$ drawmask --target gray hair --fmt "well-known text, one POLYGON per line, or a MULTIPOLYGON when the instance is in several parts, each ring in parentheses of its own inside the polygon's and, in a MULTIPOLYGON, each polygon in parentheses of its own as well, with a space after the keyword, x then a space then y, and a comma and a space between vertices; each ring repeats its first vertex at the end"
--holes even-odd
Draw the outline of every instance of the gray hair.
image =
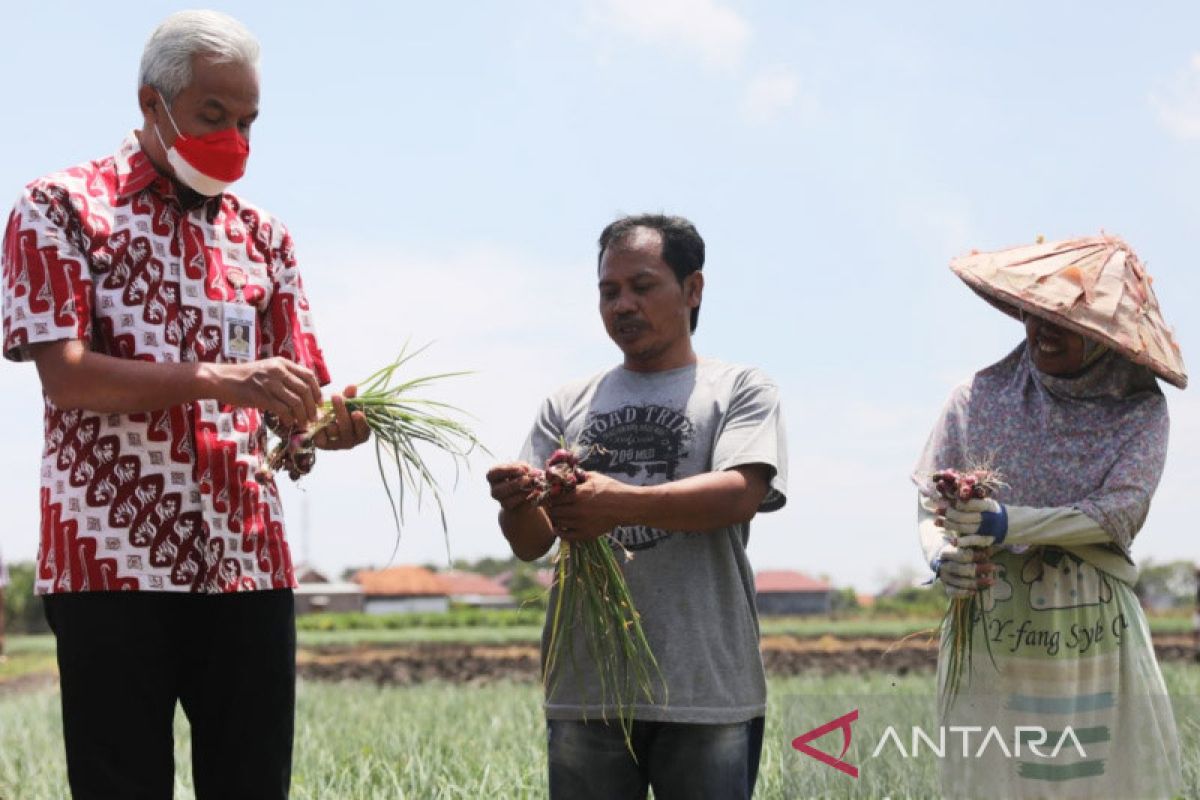
POLYGON ((140 64, 139 85, 149 85, 160 91, 167 103, 171 102, 192 82, 192 60, 195 55, 212 56, 217 63, 238 62, 257 67, 260 53, 259 41, 239 22, 230 16, 210 10, 188 10, 178 12, 166 18, 150 36, 145 46, 140 64))

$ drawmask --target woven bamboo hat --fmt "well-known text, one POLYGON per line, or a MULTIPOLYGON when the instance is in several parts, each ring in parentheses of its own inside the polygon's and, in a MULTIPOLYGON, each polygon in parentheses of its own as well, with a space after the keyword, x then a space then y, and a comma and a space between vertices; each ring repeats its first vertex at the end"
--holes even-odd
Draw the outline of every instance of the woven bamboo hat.
POLYGON ((1178 344, 1165 322, 1151 285, 1152 279, 1132 249, 1118 237, 1105 235, 1052 242, 1044 242, 987 253, 975 252, 952 260, 949 267, 968 285, 1000 310, 1019 319, 1023 310, 1112 348, 1133 362, 1144 365, 1166 381, 1182 389, 1188 380, 1178 344))

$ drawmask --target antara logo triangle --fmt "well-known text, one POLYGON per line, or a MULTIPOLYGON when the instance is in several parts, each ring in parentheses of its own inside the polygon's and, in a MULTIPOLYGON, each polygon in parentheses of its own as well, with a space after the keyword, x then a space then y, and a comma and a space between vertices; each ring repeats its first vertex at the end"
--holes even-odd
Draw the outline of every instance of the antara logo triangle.
POLYGON ((857 767, 842 760, 850 746, 852 737, 851 724, 859 718, 858 708, 853 711, 809 731, 791 741, 793 748, 856 779, 860 775, 857 767), (840 755, 836 758, 811 746, 809 743, 822 737, 839 728, 843 734, 843 745, 840 755))

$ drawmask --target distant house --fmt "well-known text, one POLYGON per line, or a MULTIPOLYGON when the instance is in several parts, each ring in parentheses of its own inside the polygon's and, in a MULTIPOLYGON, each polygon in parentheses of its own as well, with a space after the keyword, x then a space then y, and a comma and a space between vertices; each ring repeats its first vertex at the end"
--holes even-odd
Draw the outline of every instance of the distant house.
POLYGON ((899 577, 888 582, 876 593, 876 599, 887 598, 892 598, 911 589, 928 589, 928 578, 926 573, 899 577))
POLYGON ((307 565, 296 565, 295 572, 298 586, 294 592, 296 615, 325 612, 359 612, 363 610, 364 598, 362 587, 355 583, 341 582, 332 582, 321 572, 307 565))
POLYGON ((514 607, 515 603, 507 588, 497 580, 477 573, 457 570, 451 570, 435 574, 452 603, 481 607, 507 608, 514 607))
POLYGON ((830 613, 833 587, 825 581, 812 578, 800 572, 779 570, 758 572, 755 578, 758 611, 763 615, 801 615, 830 613))
POLYGON ((397 566, 381 570, 361 570, 354 575, 354 582, 361 586, 364 596, 364 609, 367 613, 376 614, 415 612, 446 612, 449 608, 450 599, 445 587, 437 574, 427 568, 416 566, 397 566))
MULTIPOLYGON (((548 589, 552 586, 554 578, 554 568, 539 568, 533 574, 534 579, 538 586, 544 589, 548 589)), ((511 583, 515 574, 513 570, 509 570, 498 574, 495 578, 496 581, 506 588, 511 589, 511 583)))

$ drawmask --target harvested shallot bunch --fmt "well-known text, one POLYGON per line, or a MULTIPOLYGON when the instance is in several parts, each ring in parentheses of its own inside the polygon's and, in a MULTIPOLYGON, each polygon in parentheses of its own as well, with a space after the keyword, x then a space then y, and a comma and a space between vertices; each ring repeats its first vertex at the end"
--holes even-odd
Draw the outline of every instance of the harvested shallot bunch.
POLYGON ((972 499, 982 499, 990 496, 1004 485, 998 473, 985 467, 961 472, 951 469, 938 470, 931 477, 933 486, 942 498, 954 502, 966 502, 972 499))
POLYGON ((533 485, 533 501, 539 506, 547 503, 550 499, 566 492, 573 491, 576 486, 586 480, 586 472, 580 467, 577 455, 571 450, 560 448, 549 457, 544 470, 535 470, 532 475, 533 485))
MULTIPOLYGON (((948 634, 945 641, 947 652, 947 665, 943 699, 944 707, 948 709, 959 691, 964 672, 970 669, 972 661, 974 630, 977 620, 986 623, 986 611, 977 591, 965 597, 952 597, 946 615, 948 634)), ((989 497, 1005 485, 999 473, 988 468, 977 468, 964 471, 945 469, 934 472, 930 477, 931 486, 940 498, 949 504, 961 504, 989 497)), ((991 656, 989 639, 985 634, 984 639, 991 656)))
MULTIPOLYGON (((661 683, 662 676, 645 634, 614 548, 621 548, 625 562, 633 557, 610 534, 595 539, 573 542, 561 538, 555 560, 555 581, 558 591, 551 611, 550 636, 543 668, 543 682, 549 692, 557 680, 554 670, 564 649, 575 660, 574 635, 582 633, 587 657, 595 661, 602 706, 614 708, 630 751, 634 706, 640 696, 653 703, 656 679, 661 683)), ((540 506, 548 504, 552 498, 572 492, 588 479, 576 451, 562 447, 550 456, 543 469, 533 471, 532 502, 540 506)))
MULTIPOLYGON (((431 495, 438 510, 449 554, 448 533, 440 486, 425 458, 430 451, 447 456, 458 470, 476 448, 487 452, 469 426, 460 419, 463 415, 458 408, 424 395, 428 387, 444 379, 467 374, 462 372, 443 373, 398 379, 409 361, 421 353, 424 347, 411 352, 406 345, 397 358, 361 382, 356 396, 345 401, 348 410, 362 412, 373 435, 380 478, 391 508, 397 534, 395 547, 399 548, 405 494, 415 494, 418 504, 425 492, 431 495), (387 474, 393 471, 396 476, 395 487, 387 474)), ((314 436, 334 421, 334 411, 329 400, 320 405, 321 416, 307 429, 282 430, 273 419, 266 420, 279 438, 255 476, 261 482, 268 480, 276 470, 285 469, 291 478, 297 479, 311 469, 315 460, 314 436)))

